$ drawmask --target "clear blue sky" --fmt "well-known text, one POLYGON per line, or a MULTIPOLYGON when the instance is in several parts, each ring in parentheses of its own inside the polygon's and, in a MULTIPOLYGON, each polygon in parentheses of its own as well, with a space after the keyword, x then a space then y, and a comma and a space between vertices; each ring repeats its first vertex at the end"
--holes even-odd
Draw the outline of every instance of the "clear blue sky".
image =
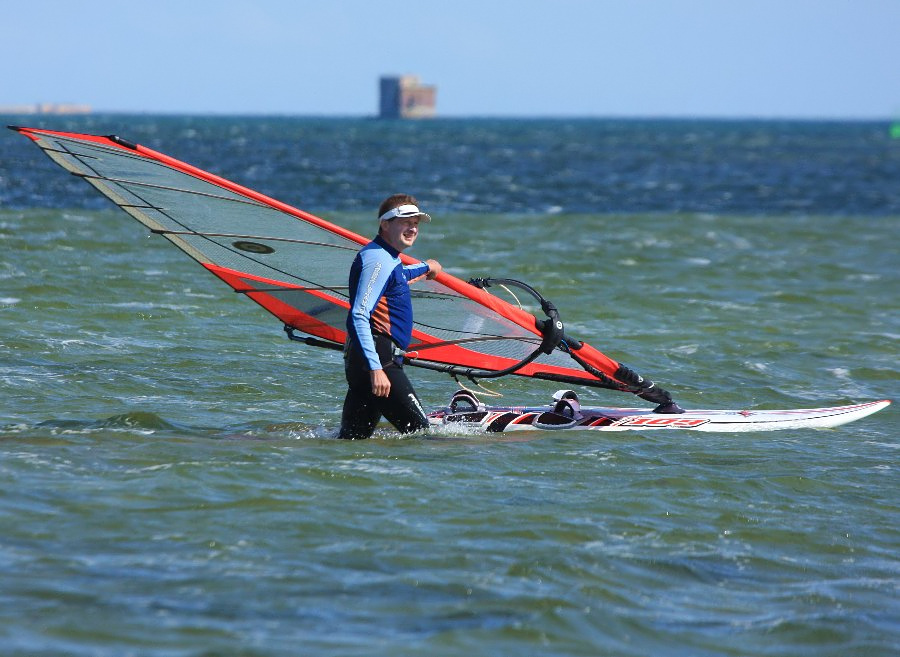
POLYGON ((414 73, 438 87, 438 113, 443 116, 631 116, 854 118, 900 118, 900 0, 290 0, 33 0, 5 3, 0 20, 0 54, 6 66, 0 85, 0 105, 45 102, 84 103, 98 110, 139 112, 252 113, 365 116, 377 111, 377 79, 384 74, 414 73))

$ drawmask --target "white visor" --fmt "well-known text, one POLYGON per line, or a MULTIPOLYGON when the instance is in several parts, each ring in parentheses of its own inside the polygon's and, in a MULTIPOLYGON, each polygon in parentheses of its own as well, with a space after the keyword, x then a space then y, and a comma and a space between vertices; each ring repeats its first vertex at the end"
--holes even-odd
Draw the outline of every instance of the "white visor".
POLYGON ((431 218, 428 214, 421 212, 416 205, 408 204, 404 205, 401 205, 386 212, 379 217, 379 221, 388 221, 397 218, 406 218, 418 216, 421 217, 421 221, 430 222, 431 218))

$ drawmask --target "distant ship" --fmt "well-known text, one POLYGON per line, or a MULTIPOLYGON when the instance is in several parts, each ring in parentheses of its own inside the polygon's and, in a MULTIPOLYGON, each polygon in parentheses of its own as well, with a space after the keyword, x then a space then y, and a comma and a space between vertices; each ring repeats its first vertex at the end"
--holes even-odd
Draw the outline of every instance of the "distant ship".
POLYGON ((432 85, 423 85, 417 76, 411 75, 385 76, 380 78, 380 109, 379 114, 380 118, 403 119, 433 118, 436 113, 436 87, 432 85))

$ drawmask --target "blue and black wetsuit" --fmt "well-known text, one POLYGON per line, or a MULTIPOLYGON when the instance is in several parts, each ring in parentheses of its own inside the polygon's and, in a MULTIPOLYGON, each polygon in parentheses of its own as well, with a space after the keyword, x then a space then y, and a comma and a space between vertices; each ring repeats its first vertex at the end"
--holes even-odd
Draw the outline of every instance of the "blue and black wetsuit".
POLYGON ((350 309, 347 320, 348 339, 345 348, 345 371, 349 387, 343 410, 340 437, 357 439, 370 437, 382 415, 403 434, 428 427, 428 422, 423 409, 402 367, 402 357, 398 352, 407 348, 411 339, 413 320, 409 283, 427 273, 430 267, 425 263, 403 266, 398 252, 378 236, 357 254, 351 267, 349 279, 350 309), (370 371, 382 368, 392 384, 388 398, 373 395, 370 371))

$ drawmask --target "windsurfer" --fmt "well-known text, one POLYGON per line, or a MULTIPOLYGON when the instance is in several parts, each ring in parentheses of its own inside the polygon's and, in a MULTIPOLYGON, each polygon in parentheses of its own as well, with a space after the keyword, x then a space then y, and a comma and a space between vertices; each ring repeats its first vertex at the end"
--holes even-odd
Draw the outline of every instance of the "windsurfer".
POLYGON ((441 266, 435 259, 411 265, 403 265, 398 254, 413 245, 417 237, 420 223, 430 221, 430 215, 420 211, 415 197, 396 193, 384 200, 378 211, 379 231, 376 237, 356 255, 349 274, 350 310, 347 320, 347 341, 345 345, 345 367, 348 389, 344 404, 339 438, 364 439, 371 436, 380 418, 384 416, 403 434, 427 428, 428 420, 415 392, 403 369, 403 350, 407 348, 411 339, 413 316, 409 285, 423 276, 433 280, 441 271, 441 266))

